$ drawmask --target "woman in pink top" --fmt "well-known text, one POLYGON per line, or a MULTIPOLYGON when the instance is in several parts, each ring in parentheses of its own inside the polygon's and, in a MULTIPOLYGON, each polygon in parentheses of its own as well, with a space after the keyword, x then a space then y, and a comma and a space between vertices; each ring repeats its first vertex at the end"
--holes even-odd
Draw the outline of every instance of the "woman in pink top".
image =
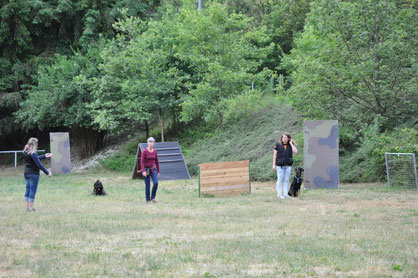
POLYGON ((152 201, 152 202, 156 203, 156 194, 158 187, 158 178, 160 174, 159 164, 157 152, 153 147, 155 143, 155 138, 151 137, 147 139, 148 147, 142 151, 141 158, 141 165, 142 173, 145 183, 145 193, 146 201, 148 202, 152 201), (150 197, 150 178, 153 182, 153 186, 152 191, 150 197))

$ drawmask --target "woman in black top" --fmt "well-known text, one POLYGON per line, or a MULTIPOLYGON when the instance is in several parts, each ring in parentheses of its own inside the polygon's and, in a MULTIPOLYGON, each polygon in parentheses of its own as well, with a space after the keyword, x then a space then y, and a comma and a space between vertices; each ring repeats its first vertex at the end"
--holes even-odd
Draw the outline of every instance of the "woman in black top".
POLYGON ((280 142, 276 144, 274 148, 273 163, 273 170, 277 171, 277 176, 278 178, 276 186, 278 197, 280 200, 286 197, 289 198, 288 192, 289 180, 291 171, 291 167, 293 163, 293 153, 297 154, 298 152, 297 148, 295 147, 295 143, 290 134, 286 132, 280 137, 280 142), (281 186, 283 182, 283 187, 281 186))
POLYGON ((36 211, 33 207, 35 196, 37 189, 41 169, 47 176, 52 176, 51 172, 50 172, 41 164, 40 159, 43 159, 47 157, 51 157, 52 156, 51 152, 40 156, 37 155, 38 139, 34 138, 30 138, 23 151, 23 153, 25 164, 24 176, 26 183, 25 202, 27 211, 36 211))

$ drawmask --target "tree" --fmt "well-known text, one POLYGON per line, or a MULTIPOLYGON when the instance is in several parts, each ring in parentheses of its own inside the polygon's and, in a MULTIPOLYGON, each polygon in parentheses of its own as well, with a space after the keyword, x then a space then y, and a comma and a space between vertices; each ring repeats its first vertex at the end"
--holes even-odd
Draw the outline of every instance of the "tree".
POLYGON ((352 129, 357 130, 364 126, 370 125, 376 117, 381 118, 383 129, 390 129, 416 116, 417 106, 416 98, 417 86, 417 14, 416 6, 409 1, 396 1, 358 0, 352 1, 323 0, 313 2, 304 31, 296 41, 296 47, 284 63, 287 68, 292 70, 291 78, 292 84, 291 94, 297 107, 306 115, 322 118, 339 119, 352 129))
POLYGON ((179 30, 179 43, 177 55, 180 59, 193 68, 192 83, 182 105, 182 119, 186 121, 202 118, 207 122, 218 122, 218 126, 223 124, 223 114, 221 101, 243 93, 249 89, 253 80, 258 80, 259 68, 266 56, 274 46, 274 44, 261 47, 268 38, 265 34, 265 28, 253 27, 251 19, 241 14, 228 14, 225 6, 215 3, 207 5, 200 13, 192 8, 184 8, 180 12, 178 20, 179 30))
POLYGON ((26 99, 21 103, 21 107, 15 115, 25 128, 32 128, 35 126, 41 130, 47 127, 51 128, 56 127, 63 127, 71 131, 73 142, 72 146, 76 151, 80 158, 91 156, 102 146, 105 133, 99 129, 99 127, 93 123, 93 116, 88 105, 95 100, 86 86, 84 86, 82 81, 98 76, 97 66, 100 61, 99 51, 95 48, 90 48, 86 55, 76 52, 73 56, 69 57, 61 55, 56 55, 56 61, 51 65, 40 66, 37 76, 37 84, 30 86, 25 93, 26 99))
POLYGON ((164 139, 164 118, 169 112, 178 109, 179 91, 183 78, 172 59, 172 44, 164 41, 171 41, 164 36, 168 31, 163 29, 169 27, 157 22, 150 23, 148 30, 141 32, 144 28, 137 19, 129 17, 115 24, 115 28, 120 32, 116 39, 112 40, 102 52, 103 62, 101 66, 103 77, 93 81, 94 87, 93 91, 97 98, 92 107, 95 113, 95 122, 105 129, 115 132, 128 130, 139 123, 144 123, 148 137, 149 135, 149 122, 156 118, 160 124, 163 141, 164 139))
POLYGON ((161 18, 142 24, 129 16, 115 25, 119 34, 102 52, 103 63, 101 67, 103 74, 100 80, 94 80, 96 100, 92 105, 96 114, 95 120, 101 128, 114 131, 127 129, 126 123, 133 125, 139 122, 148 123, 157 117, 164 138, 165 119, 171 114, 178 115, 181 110, 183 122, 195 119, 204 119, 208 122, 218 122, 222 124, 222 111, 226 106, 220 102, 251 89, 251 82, 262 83, 267 71, 257 74, 258 67, 265 56, 264 51, 268 48, 259 48, 252 42, 264 40, 263 29, 251 28, 250 19, 242 15, 228 14, 221 4, 211 4, 199 13, 191 1, 185 1, 180 11, 167 7, 161 14, 161 18))
POLYGON ((0 4, 0 134, 0 147, 4 141, 6 146, 16 141, 16 137, 23 137, 21 127, 15 124, 13 113, 17 111, 20 102, 24 100, 24 87, 35 84, 37 79, 36 75, 38 66, 53 63, 56 53, 68 56, 73 55, 73 49, 80 50, 84 55, 90 46, 99 44, 100 38, 112 38, 115 34, 112 24, 121 17, 120 8, 127 8, 130 15, 145 19, 152 15, 151 11, 159 5, 159 1, 147 0, 124 0, 120 1, 112 0, 80 0, 70 1, 66 0, 44 1, 14 0, 2 0, 0 4))

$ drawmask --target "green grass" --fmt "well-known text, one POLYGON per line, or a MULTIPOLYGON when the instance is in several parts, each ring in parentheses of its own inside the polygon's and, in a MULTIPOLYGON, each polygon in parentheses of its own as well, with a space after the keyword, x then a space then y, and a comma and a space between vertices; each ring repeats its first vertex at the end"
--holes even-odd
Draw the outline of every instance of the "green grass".
POLYGON ((17 276, 60 277, 64 276, 149 277, 277 277, 281 276, 298 277, 416 277, 418 273, 417 255, 418 191, 412 190, 388 189, 385 184, 342 185, 339 190, 315 190, 303 191, 300 198, 280 201, 275 198, 274 182, 259 184, 253 183, 252 194, 221 198, 198 198, 196 180, 187 181, 161 182, 157 196, 158 204, 147 204, 144 200, 143 182, 130 180, 130 173, 112 173, 97 171, 93 173, 64 176, 41 177, 35 204, 36 213, 25 213, 23 200, 24 182, 20 169, 8 171, 0 170, 0 276, 11 277, 17 276), (97 178, 101 179, 109 196, 95 197, 90 195, 94 182, 97 178))

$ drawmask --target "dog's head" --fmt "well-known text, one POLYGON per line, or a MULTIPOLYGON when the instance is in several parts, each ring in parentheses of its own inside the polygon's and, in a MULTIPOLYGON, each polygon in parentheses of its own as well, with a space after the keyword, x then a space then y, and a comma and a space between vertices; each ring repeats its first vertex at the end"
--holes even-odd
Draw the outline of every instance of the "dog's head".
POLYGON ((295 171, 296 171, 296 176, 300 177, 302 173, 303 171, 304 173, 304 169, 303 168, 298 166, 295 171))
POLYGON ((103 189, 103 185, 101 181, 99 180, 97 180, 94 184, 94 191, 97 195, 98 194, 102 193, 103 189))

